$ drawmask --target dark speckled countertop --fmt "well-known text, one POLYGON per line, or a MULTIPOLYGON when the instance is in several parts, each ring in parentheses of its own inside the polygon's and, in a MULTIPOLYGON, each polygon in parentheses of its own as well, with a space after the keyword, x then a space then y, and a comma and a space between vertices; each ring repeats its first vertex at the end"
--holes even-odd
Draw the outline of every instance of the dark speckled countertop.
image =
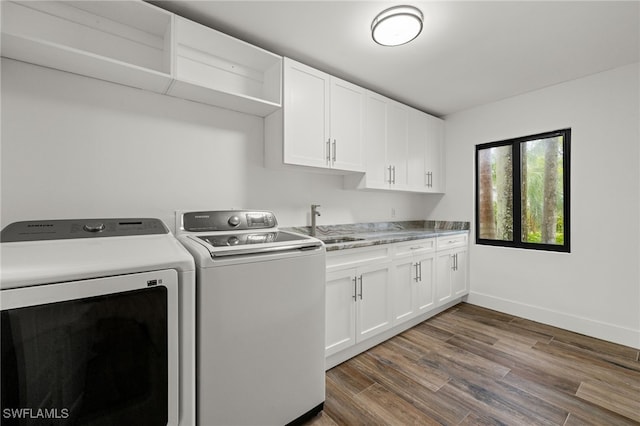
MULTIPOLYGON (((316 237, 325 242, 327 252, 331 251, 394 243, 460 233, 469 232, 469 222, 435 221, 399 221, 395 222, 381 222, 332 225, 322 225, 316 227, 316 237)), ((310 226, 280 228, 284 230, 310 235, 310 226)))

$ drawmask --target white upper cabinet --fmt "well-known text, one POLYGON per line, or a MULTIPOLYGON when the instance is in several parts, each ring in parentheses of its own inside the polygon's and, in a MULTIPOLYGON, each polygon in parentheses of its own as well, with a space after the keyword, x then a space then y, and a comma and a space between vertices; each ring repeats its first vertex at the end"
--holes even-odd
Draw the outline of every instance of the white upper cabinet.
POLYGON ((408 187, 420 191, 428 189, 429 176, 426 170, 427 152, 427 139, 430 116, 412 108, 409 114, 408 137, 408 152, 407 161, 408 187))
POLYGON ((282 57, 276 55, 192 21, 176 16, 174 38, 174 81, 166 94, 207 104, 219 105, 227 108, 260 116, 265 116, 280 108, 281 102, 281 89, 282 57))
POLYGON ((365 189, 404 189, 407 182, 407 174, 406 161, 407 157, 408 117, 408 107, 371 91, 367 90, 365 94, 364 133, 366 160, 366 173, 362 175, 345 176, 345 186, 365 189))
POLYGON ((171 32, 172 14, 143 2, 78 1, 74 2, 48 1, 30 1, 16 2, 2 1, 2 56, 39 65, 162 93, 166 91, 171 81, 171 32))
POLYGON ((443 121, 430 115, 367 90, 365 104, 364 126, 366 161, 366 173, 362 175, 345 176, 345 186, 349 188, 370 189, 380 189, 427 193, 444 192, 444 174, 442 157, 443 147, 443 121))
POLYGON ((269 166, 276 166, 284 164, 342 171, 364 171, 363 150, 363 132, 362 128, 364 104, 364 89, 292 60, 284 58, 284 92, 283 109, 266 118, 265 129, 266 159, 269 166))
POLYGON ((330 84, 328 75, 305 65, 285 59, 284 80, 284 105, 283 114, 284 138, 272 142, 278 145, 283 145, 284 163, 316 167, 330 167, 329 124, 328 117, 330 105, 330 84))
POLYGON ((445 193, 444 152, 444 121, 436 117, 426 115, 428 119, 428 124, 426 140, 426 152, 425 167, 427 188, 427 192, 440 193, 445 193))
POLYGON ((281 87, 282 57, 273 54, 183 18, 140 0, 123 1, 2 1, 2 56, 9 58, 99 79, 265 117, 281 106, 281 87))
POLYGON ((391 100, 387 100, 387 117, 386 156, 390 188, 395 189, 406 189, 407 185, 408 133, 408 127, 409 109, 407 106, 391 100))
POLYGON ((364 89, 355 85, 331 76, 330 93, 330 116, 331 156, 332 168, 351 171, 364 171, 363 148, 364 93, 364 89))
POLYGON ((372 92, 367 91, 365 101, 365 122, 364 129, 366 172, 364 176, 360 176, 356 175, 345 178, 360 182, 361 179, 365 181, 363 183, 367 188, 378 189, 383 189, 388 188, 390 180, 388 164, 386 156, 387 134, 387 99, 372 92))
POLYGON ((444 176, 442 168, 443 161, 444 121, 415 109, 410 109, 408 130, 409 134, 408 141, 408 155, 407 159, 408 179, 407 189, 419 192, 439 193, 444 192, 444 176))

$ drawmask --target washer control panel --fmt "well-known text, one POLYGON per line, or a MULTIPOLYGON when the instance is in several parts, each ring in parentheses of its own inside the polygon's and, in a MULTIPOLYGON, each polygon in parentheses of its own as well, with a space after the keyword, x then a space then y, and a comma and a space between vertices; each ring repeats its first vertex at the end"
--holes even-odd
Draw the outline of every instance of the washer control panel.
POLYGON ((85 238, 163 234, 169 233, 168 229, 161 220, 153 218, 114 218, 106 218, 104 219, 80 219, 58 220, 25 221, 12 223, 3 229, 0 235, 0 242, 34 241, 85 238))
POLYGON ((195 232, 207 232, 237 230, 266 229, 277 227, 277 221, 274 214, 269 211, 239 210, 226 210, 224 211, 215 211, 187 212, 182 215, 182 224, 181 228, 186 231, 195 232))

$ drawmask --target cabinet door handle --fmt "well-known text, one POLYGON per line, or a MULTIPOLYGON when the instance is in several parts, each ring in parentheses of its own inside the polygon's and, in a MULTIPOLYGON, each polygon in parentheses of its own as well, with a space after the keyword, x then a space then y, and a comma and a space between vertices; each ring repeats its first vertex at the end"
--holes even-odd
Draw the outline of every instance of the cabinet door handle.
POLYGON ((332 161, 335 162, 337 157, 337 146, 336 139, 334 139, 333 144, 333 150, 332 161))
POLYGON ((430 189, 433 185, 433 174, 432 172, 428 172, 428 186, 430 189))
POLYGON ((393 182, 392 182, 395 186, 396 182, 396 170, 395 166, 392 167, 393 173, 393 182))
POLYGON ((357 277, 354 276, 353 281, 354 287, 353 300, 356 301, 357 299, 357 277))
POLYGON ((359 277, 360 285, 360 290, 359 297, 361 301, 363 298, 363 276, 362 273, 359 277))
POLYGON ((388 183, 391 184, 392 184, 392 167, 391 165, 387 167, 389 174, 389 178, 388 183))
POLYGON ((331 161, 331 142, 330 138, 329 138, 326 143, 326 152, 327 150, 326 161, 329 165, 331 161))
POLYGON ((451 256, 451 268, 454 272, 455 270, 455 256, 453 253, 451 256))
POLYGON ((417 262, 413 265, 415 268, 415 276, 414 281, 416 282, 420 281, 419 280, 418 263, 417 262))
POLYGON ((422 282, 422 263, 421 261, 418 263, 419 267, 419 281, 422 282))

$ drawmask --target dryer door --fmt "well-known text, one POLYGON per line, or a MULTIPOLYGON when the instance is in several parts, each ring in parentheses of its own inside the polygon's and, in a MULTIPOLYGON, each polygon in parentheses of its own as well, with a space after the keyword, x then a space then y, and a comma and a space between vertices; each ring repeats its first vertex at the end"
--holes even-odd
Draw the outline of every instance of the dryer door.
POLYGON ((0 293, 1 358, 0 363, 2 424, 30 424, 34 421, 53 421, 57 424, 140 424, 157 425, 178 424, 178 360, 177 273, 174 269, 6 290, 0 293))

